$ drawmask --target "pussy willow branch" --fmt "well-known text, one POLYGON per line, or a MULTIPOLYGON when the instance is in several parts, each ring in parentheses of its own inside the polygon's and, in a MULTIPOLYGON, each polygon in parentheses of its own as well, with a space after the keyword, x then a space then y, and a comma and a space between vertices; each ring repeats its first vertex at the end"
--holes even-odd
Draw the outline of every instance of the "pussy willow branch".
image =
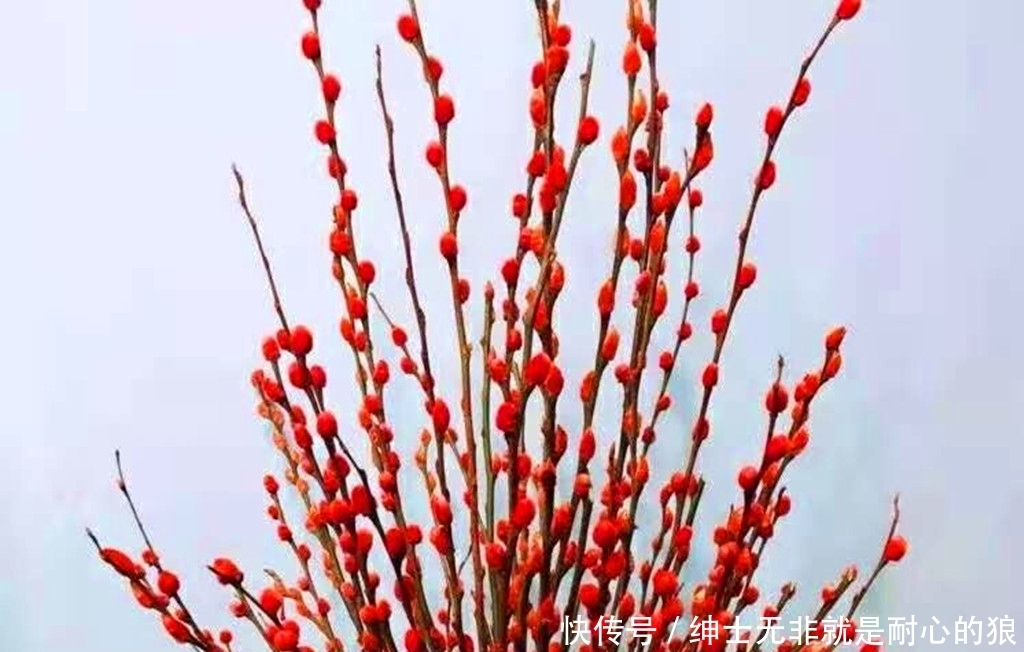
MULTIPOLYGON (((718 374, 704 376, 704 390, 685 467, 661 487, 661 522, 649 560, 641 565, 639 603, 630 588, 637 570, 632 550, 641 495, 650 483, 648 459, 659 417, 669 406, 667 387, 683 342, 690 337, 689 308, 697 293, 693 269, 698 248, 693 217, 701 201, 691 182, 711 163, 710 113, 698 119, 694 158, 685 153, 682 171, 661 164, 668 95, 662 92, 657 69, 658 0, 628 0, 627 50, 623 62, 627 80, 626 123, 611 141, 621 191, 611 271, 599 296, 599 335, 593 364, 581 388, 583 427, 571 497, 558 504, 558 467, 571 444, 557 417, 563 384, 554 316, 565 273, 555 252, 581 152, 597 139, 597 121, 587 113, 595 46, 591 40, 581 84, 579 128, 568 159, 555 139, 556 103, 569 58, 570 26, 561 22, 559 1, 535 0, 542 58, 534 67, 530 110, 534 135, 525 191, 512 200, 520 231, 515 253, 501 268, 508 296, 501 306, 506 335, 503 353, 492 349, 492 330, 496 321, 493 286, 485 287, 480 433, 485 465, 485 513, 481 515, 477 447, 465 306, 469 293, 455 246, 464 193, 449 177, 448 138, 454 103, 440 91, 440 65, 424 43, 415 0, 399 22, 399 33, 416 51, 434 107, 437 138, 427 149, 443 190, 448 233, 442 247, 447 264, 460 365, 463 448, 434 386, 425 313, 416 285, 410 233, 395 160, 394 124, 386 102, 380 47, 376 51, 376 88, 387 141, 388 171, 403 241, 406 284, 416 317, 422 370, 417 370, 411 348, 371 287, 376 273, 370 261, 359 258, 354 229, 358 200, 348 184, 336 134, 335 110, 341 83, 325 71, 319 38, 319 0, 303 0, 313 22, 301 45, 321 84, 326 118, 317 123, 316 138, 326 147, 338 197, 333 209, 332 260, 345 311, 340 331, 353 357, 360 397, 359 425, 367 436, 375 478, 357 460, 325 400, 326 374, 309 356, 313 337, 305 327, 290 327, 240 172, 233 168, 240 203, 255 239, 281 330, 262 347, 267 365, 253 374, 260 415, 271 424, 274 443, 287 460, 286 478, 301 497, 309 532, 323 551, 323 571, 349 611, 362 649, 442 652, 447 649, 526 652, 530 640, 541 651, 566 647, 550 641, 557 618, 584 605, 590 618, 624 609, 669 619, 684 610, 680 574, 688 558, 694 522, 707 483, 696 471, 698 451, 710 428, 707 417, 718 374), (382 318, 390 327, 406 374, 418 378, 434 428, 425 432, 415 459, 430 494, 434 528, 429 536, 447 584, 437 626, 424 589, 419 526, 407 522, 397 481, 401 465, 384 405, 389 367, 375 352, 371 321, 382 318), (679 203, 686 199, 689 213, 687 286, 674 348, 662 353, 660 386, 648 423, 638 406, 654 329, 663 315, 667 245, 654 246, 656 237, 667 240, 679 203), (592 429, 603 374, 616 357, 618 331, 608 340, 626 254, 639 266, 629 357, 614 369, 623 393, 618 437, 598 454, 592 429), (467 491, 469 551, 457 555, 451 533, 452 496, 446 463, 447 447, 458 460, 467 491), (376 541, 385 545, 399 603, 411 628, 403 641, 395 638, 389 604, 366 550, 376 541), (472 561, 475 640, 463 628, 461 573, 472 561), (534 389, 542 394, 540 437, 527 442, 526 416, 534 389), (537 260, 537 275, 517 304, 522 264, 530 254, 537 260), (304 407, 288 396, 296 388, 305 394, 323 444, 313 444, 304 407), (496 483, 502 471, 508 474, 508 514, 496 513, 496 483), (490 419, 496 416, 508 453, 494 454, 490 419), (648 96, 636 88, 643 63, 638 45, 646 52, 648 96), (607 479, 601 488, 592 484, 593 464, 606 464, 607 479), (629 235, 628 220, 634 212, 642 215, 638 238, 629 235), (633 166, 644 180, 642 200, 637 203, 633 166), (491 413, 491 392, 497 390, 503 403, 495 416, 491 413), (426 470, 431 437, 437 449, 432 473, 426 470), (539 383, 537 371, 550 367, 553 380, 539 383), (641 124, 646 126, 646 145, 634 143, 641 124), (544 452, 538 464, 529 456, 539 443, 544 452), (531 224, 536 199, 542 214, 531 224)), ((775 408, 782 361, 766 402, 769 415, 761 466, 747 465, 740 474, 742 506, 733 505, 714 537, 720 555, 740 555, 745 565, 719 564, 684 609, 734 618, 758 600, 753 576, 780 517, 790 510, 781 477, 807 441, 806 425, 814 395, 837 371, 842 360, 830 337, 821 371, 800 383, 781 457, 768 453, 783 406, 775 408)), ((712 363, 716 371, 741 296, 753 281, 741 284, 750 232, 780 132, 799 104, 795 98, 809 67, 843 14, 857 13, 858 0, 841 0, 840 9, 800 68, 789 102, 769 134, 760 171, 740 234, 731 294, 717 333, 712 363)), ((298 588, 289 589, 275 572, 271 578, 334 652, 341 648, 309 566, 310 549, 295 541, 275 489, 267 488, 279 536, 299 562, 298 588)), ((267 607, 237 578, 225 582, 215 562, 211 568, 237 595, 239 611, 275 651, 289 609, 267 607)), ((165 616, 169 634, 206 652, 224 652, 181 605, 174 615, 159 601, 151 608, 165 616)), ((850 619, 883 568, 906 553, 906 541, 894 542, 899 503, 879 563, 850 603, 850 619)), ((90 532, 96 550, 127 579, 143 606, 155 593, 127 555, 112 559, 90 532)), ((850 569, 823 599, 826 614, 856 579, 850 569)), ((118 459, 120 484, 149 552, 155 556, 123 478, 118 459)), ((774 609, 779 612, 792 595, 785 587, 774 609)), ((657 632, 658 646, 668 643, 665 631, 657 632)))

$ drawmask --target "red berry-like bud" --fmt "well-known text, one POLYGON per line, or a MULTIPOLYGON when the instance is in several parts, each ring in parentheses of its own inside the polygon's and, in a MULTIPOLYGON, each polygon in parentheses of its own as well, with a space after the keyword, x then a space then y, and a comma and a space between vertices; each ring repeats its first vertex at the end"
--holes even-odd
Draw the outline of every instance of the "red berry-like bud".
POLYGON ((321 4, 321 0, 303 0, 303 3, 307 10, 311 12, 316 12, 319 8, 321 4))
POLYGON ((619 331, 616 328, 612 327, 607 334, 603 342, 600 350, 602 358, 607 362, 613 360, 616 354, 620 339, 619 331))
POLYGON ((453 211, 457 213, 461 212, 465 207, 468 199, 466 191, 461 185, 455 185, 450 188, 449 197, 449 202, 453 211))
POLYGON ((324 410, 318 415, 316 423, 316 428, 319 435, 325 439, 332 439, 337 435, 338 429, 338 424, 336 418, 330 410, 324 410))
POLYGON ((159 573, 158 578, 157 585, 159 589, 165 596, 174 597, 178 592, 180 588, 180 581, 176 575, 168 571, 164 570, 159 573))
POLYGON ((446 232, 440 239, 439 247, 442 255, 445 259, 451 261, 457 256, 458 250, 458 245, 457 238, 453 232, 446 232))
POLYGON ((366 285, 372 284, 375 279, 375 267, 372 262, 368 260, 364 260, 359 262, 357 270, 360 280, 366 285))
POLYGON ((447 95, 441 95, 435 100, 434 113, 436 122, 442 126, 448 125, 455 116, 455 108, 454 103, 451 97, 447 95))
POLYGON ((641 46, 646 52, 650 52, 655 48, 657 41, 655 28, 649 23, 644 22, 640 27, 638 31, 638 35, 641 46))
POLYGON ((505 433, 509 433, 515 431, 518 423, 518 407, 515 403, 508 401, 504 401, 499 407, 496 413, 495 422, 497 428, 505 433))
POLYGON ((776 179, 776 167, 773 161, 770 160, 766 161, 759 174, 758 179, 758 187, 762 190, 767 190, 773 185, 776 179))
POLYGON ((627 76, 632 77, 638 74, 642 63, 639 51, 635 43, 631 41, 627 43, 623 56, 622 66, 624 71, 627 76))
POLYGON ((392 328, 391 336, 394 344, 399 347, 404 347, 408 340, 407 334, 405 330, 397 326, 392 328))
POLYGON ((678 587, 678 579, 672 571, 668 569, 660 569, 654 573, 653 582, 653 587, 655 595, 664 596, 668 596, 674 594, 678 587))
POLYGON ((446 526, 451 525, 453 518, 453 514, 452 509, 448 501, 441 495, 435 494, 430 501, 432 513, 436 521, 440 524, 446 526))
POLYGON ((397 24, 398 31, 402 39, 411 43, 420 37, 420 28, 418 22, 412 15, 405 14, 399 17, 397 24))
POLYGON ((578 130, 578 140, 584 145, 589 145, 596 141, 599 135, 599 124, 597 119, 592 116, 586 116, 581 121, 578 130))
POLYGON ((303 356, 308 354, 311 350, 313 346, 313 339, 312 334, 307 327, 300 325, 291 330, 289 342, 289 350, 297 356, 303 356))
POLYGON ((764 128, 765 133, 769 138, 773 138, 777 137, 781 130, 784 118, 783 110, 777 106, 772 106, 766 113, 764 128))
POLYGON ((449 429, 450 423, 450 411, 446 403, 441 399, 435 399, 431 408, 431 414, 433 425, 436 431, 444 433, 449 429))
POLYGON ((319 37, 315 32, 311 31, 304 34, 301 41, 301 49, 304 56, 309 59, 314 61, 320 59, 321 51, 319 37))
POLYGON ((779 383, 774 383, 765 396, 765 405, 768 412, 772 414, 777 414, 782 412, 786 409, 788 402, 788 394, 784 386, 779 383))
POLYGON ((340 96, 342 88, 340 80, 334 74, 326 74, 323 79, 322 84, 322 90, 325 100, 330 103, 336 102, 340 96))
POLYGON ((436 141, 432 141, 428 145, 425 153, 426 159, 431 166, 438 169, 443 163, 444 159, 444 152, 440 143, 436 141))
POLYGON ((543 383, 551 369, 552 362, 547 354, 542 352, 533 356, 527 364, 524 373, 525 380, 529 386, 535 386, 543 383))
POLYGON ((552 39, 557 46, 565 48, 570 44, 572 36, 571 28, 565 24, 559 24, 553 31, 552 39))
POLYGON ((705 388, 709 389, 713 387, 717 384, 719 376, 719 369, 717 363, 709 363, 705 368, 702 374, 702 383, 705 388))
POLYGON ((241 583, 244 577, 243 573, 232 560, 224 558, 219 558, 214 560, 211 565, 211 569, 221 584, 230 585, 236 585, 241 583))
POLYGON ((695 122, 697 127, 702 130, 708 129, 712 123, 714 114, 713 107, 710 103, 705 103, 700 109, 697 114, 695 122))
POLYGON ((741 470, 738 477, 738 483, 745 492, 752 492, 757 486, 759 472, 755 466, 748 465, 741 470))
POLYGON ((745 290, 752 286, 756 279, 757 275, 757 268, 752 262, 745 262, 741 267, 738 277, 738 284, 741 289, 745 290))
POLYGON ((314 134, 319 143, 324 145, 328 145, 335 141, 336 135, 335 128, 326 120, 319 120, 315 125, 314 134))
POLYGON ((728 323, 728 313, 723 309, 717 309, 713 314, 711 320, 711 328, 713 333, 717 335, 721 334, 725 329, 728 323))
POLYGON ((489 543, 485 549, 485 557, 487 565, 491 570, 502 568, 504 564, 506 552, 504 547, 498 543, 489 543))
POLYGON ((592 459, 596 452, 596 438, 592 429, 588 428, 584 432, 581 438, 579 448, 579 460, 581 464, 586 465, 592 459))
POLYGON ((905 538, 900 535, 895 535, 886 542, 883 554, 885 561, 892 563, 898 562, 904 557, 908 550, 908 544, 905 538))
POLYGON ((798 82, 793 92, 792 99, 793 105, 798 107, 803 105, 808 100, 811 90, 811 85, 809 81, 806 77, 802 77, 798 82))
POLYGON ((840 0, 836 12, 836 18, 840 20, 849 20, 856 16, 860 9, 861 5, 861 0, 840 0))
POLYGON ((838 351, 846 335, 846 327, 837 327, 828 333, 826 337, 825 343, 827 351, 834 353, 838 351))
POLYGON ((262 353, 265 359, 269 362, 274 362, 280 358, 280 348, 276 340, 273 338, 267 337, 262 344, 262 353))
POLYGON ((435 83, 439 82, 443 74, 444 69, 442 64, 436 57, 431 56, 427 58, 425 67, 428 77, 435 83))
POLYGON ((291 652, 297 648, 299 639, 298 633, 295 629, 283 627, 275 633, 272 640, 274 648, 279 652, 291 652))
POLYGON ((264 487, 268 494, 272 495, 272 496, 277 494, 279 490, 279 484, 274 476, 269 474, 264 477, 264 487))
POLYGON ((688 200, 689 208, 693 210, 700 207, 703 203, 703 194, 701 190, 696 188, 692 188, 689 193, 688 200))
POLYGON ((271 587, 264 590, 259 597, 259 602, 262 609, 271 614, 277 614, 283 604, 283 599, 280 593, 275 589, 271 587))
POLYGON ((180 643, 188 643, 192 638, 187 626, 179 620, 169 613, 165 613, 162 617, 162 622, 165 629, 170 636, 176 641, 180 643))

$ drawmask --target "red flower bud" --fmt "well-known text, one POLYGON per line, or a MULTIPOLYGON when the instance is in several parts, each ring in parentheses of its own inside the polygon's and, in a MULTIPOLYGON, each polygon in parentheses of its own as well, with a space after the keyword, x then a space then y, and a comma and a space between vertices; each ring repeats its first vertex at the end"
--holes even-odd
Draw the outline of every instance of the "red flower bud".
POLYGON ((767 190, 773 185, 776 179, 776 167, 773 161, 770 160, 766 161, 761 170, 758 177, 758 187, 762 190, 767 190))
POLYGON ((579 462, 585 466, 594 457, 596 450, 596 439, 593 430, 589 428, 584 431, 579 446, 579 462))
POLYGON ((371 285, 375 279, 375 273, 376 275, 375 267, 372 262, 368 260, 358 262, 357 272, 360 279, 365 285, 371 285))
POLYGON ((495 423, 497 428, 504 433, 510 433, 515 431, 518 421, 518 408, 514 402, 506 401, 501 404, 496 412, 495 423))
POLYGON ((861 5, 861 0, 840 0, 836 12, 836 18, 840 20, 849 20, 856 16, 860 9, 861 5))
POLYGON ((784 118, 783 110, 777 106, 771 106, 766 114, 764 128, 766 135, 770 138, 774 138, 778 136, 781 130, 784 118))
POLYGON ((276 495, 279 490, 279 485, 276 479, 273 475, 268 474, 264 478, 264 487, 267 492, 272 496, 276 495))
POLYGON ((323 439, 332 439, 337 436, 338 428, 338 424, 336 419, 332 412, 328 410, 324 410, 317 416, 316 427, 317 432, 323 439))
POLYGON ((723 309, 717 309, 713 314, 711 320, 711 328, 713 333, 717 335, 721 334, 724 331, 728 324, 729 317, 727 312, 723 309))
POLYGON ((144 577, 144 571, 125 553, 119 550, 112 548, 105 548, 100 551, 101 558, 123 576, 130 579, 144 577))
POLYGON ((272 614, 277 615, 283 604, 283 599, 280 593, 274 588, 270 587, 265 589, 259 596, 259 602, 262 609, 266 612, 272 614))
POLYGON ((655 28, 649 23, 644 22, 640 27, 638 31, 638 35, 641 46, 646 52, 650 52, 655 48, 657 41, 655 28))
POLYGON ((269 362, 274 362, 280 358, 280 348, 276 340, 273 338, 267 337, 262 344, 262 352, 265 359, 269 362))
POLYGON ((435 399, 431 408, 431 414, 433 426, 437 432, 446 433, 450 425, 450 411, 446 403, 441 399, 435 399))
POLYGON ((291 330, 289 341, 289 350, 297 356, 302 356, 306 355, 312 350, 313 344, 313 339, 311 331, 305 326, 299 325, 291 330))
POLYGON ((771 414, 777 414, 782 412, 786 409, 788 402, 788 394, 784 386, 779 383, 774 383, 767 393, 765 399, 765 404, 767 411, 771 414))
POLYGON ((759 478, 759 473, 756 467, 748 465, 741 470, 738 476, 738 483, 745 492, 752 492, 756 488, 759 478))
POLYGON ((236 585, 241 583, 244 577, 243 573, 232 560, 225 558, 218 558, 213 561, 211 567, 212 572, 216 575, 219 582, 226 585, 236 585))
POLYGON ((698 129, 705 130, 709 128, 712 122, 714 114, 713 107, 710 103, 705 103, 700 109, 697 114, 695 122, 698 129))
POLYGON ((745 262, 740 269, 738 277, 738 284, 741 289, 745 290, 752 286, 756 279, 757 275, 757 268, 752 262, 745 262))
POLYGON ((580 122, 578 129, 577 139, 584 145, 589 145, 596 141, 599 135, 599 124, 597 119, 592 116, 585 116, 580 122))
POLYGON ((449 197, 449 202, 452 209, 455 213, 459 213, 466 207, 468 197, 465 189, 460 185, 455 185, 450 188, 449 197))
POLYGON ((405 330, 396 326, 392 328, 391 336, 394 344, 399 347, 404 347, 406 344, 408 339, 405 330))
POLYGON ((165 629, 170 636, 177 642, 183 644, 191 641, 192 637, 187 626, 179 620, 169 613, 165 613, 162 617, 162 622, 165 629))
POLYGON ((802 77, 798 82, 793 92, 792 99, 792 105, 799 107, 806 103, 809 97, 811 90, 811 85, 809 81, 806 77, 802 77))
POLYGON ((622 176, 620 182, 619 207, 621 211, 629 211, 634 205, 637 198, 637 184, 635 178, 629 170, 626 170, 622 176))
POLYGON ((444 160, 444 151, 440 143, 436 141, 431 141, 426 148, 425 156, 428 163, 435 168, 439 168, 442 164, 444 160))
POLYGON ((165 596, 174 597, 178 592, 180 588, 180 580, 176 575, 168 571, 164 570, 159 573, 157 583, 157 587, 165 596))
POLYGON ((908 550, 908 544, 906 540, 903 536, 897 534, 892 537, 886 542, 883 553, 883 556, 886 562, 895 563, 900 561, 905 555, 908 550))
POLYGON ((522 530, 528 528, 535 516, 536 512, 536 508, 532 500, 524 497, 517 502, 512 515, 512 521, 516 528, 522 530))
POLYGON ((442 126, 446 126, 451 122, 455 115, 455 107, 452 99, 449 95, 443 94, 435 99, 434 111, 435 121, 442 126))
POLYGON ((533 356, 527 364, 524 373, 525 379, 528 386, 535 386, 544 382, 547 377, 552 365, 552 361, 545 353, 541 352, 533 356))
POLYGON ((700 207, 703 203, 703 194, 701 190, 697 188, 692 188, 689 193, 688 200, 689 207, 692 211, 700 207))
POLYGON ((674 594, 678 587, 678 579, 672 571, 668 569, 660 569, 654 573, 653 580, 653 587, 655 595, 664 596, 669 596, 674 594))
POLYGON ((342 86, 340 81, 334 74, 326 74, 322 81, 322 90, 325 100, 329 103, 335 103, 341 94, 342 86))
POLYGON ((611 361, 615 357, 620 340, 620 336, 618 331, 616 328, 612 327, 607 334, 601 346, 601 356, 606 361, 611 361))
POLYGON ((399 17, 397 24, 397 28, 401 38, 407 42, 412 43, 420 37, 420 28, 416 19, 411 15, 406 14, 399 17))
POLYGON ((633 41, 629 41, 626 46, 623 56, 622 63, 623 70, 626 75, 630 77, 636 76, 641 68, 642 62, 639 50, 633 41))
POLYGON ((607 279, 602 285, 599 291, 597 303, 599 312, 602 317, 606 317, 611 314, 615 303, 615 289, 611 279, 607 279))
POLYGON ((827 351, 833 353, 837 352, 841 346, 846 334, 846 328, 841 326, 835 328, 828 333, 826 337, 825 344, 827 351))
POLYGON ((447 500, 441 494, 436 494, 431 497, 430 502, 431 510, 434 517, 437 522, 442 525, 447 526, 451 525, 453 518, 452 508, 447 500))
POLYGON ((485 549, 485 555, 487 566, 493 570, 502 568, 505 562, 506 552, 504 546, 498 543, 489 543, 485 549))
POLYGON ((702 374, 702 383, 705 388, 709 389, 713 387, 717 384, 719 376, 719 371, 717 363, 709 363, 705 368, 702 374))
POLYGON ((453 232, 446 232, 440 239, 439 247, 442 255, 446 260, 454 260, 458 252, 458 243, 457 238, 453 232))
POLYGON ((315 32, 309 31, 303 35, 301 42, 301 49, 304 56, 309 59, 314 61, 320 59, 321 51, 319 37, 315 32))

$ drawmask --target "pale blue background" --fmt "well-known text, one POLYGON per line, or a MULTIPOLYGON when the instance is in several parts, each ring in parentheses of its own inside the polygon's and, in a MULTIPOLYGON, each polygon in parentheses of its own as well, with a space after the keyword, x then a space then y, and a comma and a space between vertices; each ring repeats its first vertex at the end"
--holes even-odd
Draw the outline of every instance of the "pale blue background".
MULTIPOLYGON (((308 18, 298 2, 61 0, 4 3, 0 21, 0 282, 3 291, 0 468, 0 618, 4 650, 172 650, 163 633, 94 558, 81 529, 92 523, 109 542, 139 547, 112 480, 112 449, 122 447, 148 522, 168 562, 182 571, 192 608, 214 627, 230 621, 202 565, 214 556, 232 553, 254 574, 268 562, 293 573, 264 518, 259 478, 276 460, 253 413, 247 374, 258 359, 258 340, 275 325, 249 237, 237 209, 229 167, 236 160, 246 174, 293 320, 313 324, 331 369, 336 405, 350 423, 351 405, 337 388, 349 379, 349 359, 334 336, 340 309, 324 250, 331 191, 310 128, 320 109, 311 71, 296 50, 308 18)), ((1014 0, 867 0, 857 23, 841 30, 812 72, 813 98, 786 134, 778 158, 780 179, 763 204, 751 251, 762 275, 741 309, 715 404, 716 436, 703 459, 716 482, 706 506, 717 515, 733 497, 732 470, 755 454, 763 426, 759 400, 779 351, 800 371, 818 362, 821 334, 837 321, 850 324, 845 371, 814 417, 814 444, 791 478, 796 507, 764 569, 764 591, 793 576, 810 597, 846 563, 870 564, 889 516, 890 495, 901 490, 911 554, 870 605, 878 614, 931 618, 1024 616, 1020 595, 1021 405, 1024 395, 1019 276, 1021 115, 1019 26, 1024 13, 1014 0)), ((693 110, 705 98, 716 102, 717 159, 706 181, 699 275, 707 292, 698 305, 699 326, 725 294, 737 226, 761 146, 761 118, 768 103, 784 100, 799 61, 832 10, 832 0, 727 0, 720 2, 661 2, 662 80, 672 94, 670 156, 678 162, 693 110)), ((445 83, 459 103, 451 141, 454 171, 471 195, 462 229, 466 264, 478 288, 512 246, 508 199, 521 185, 527 150, 526 80, 537 51, 531 2, 422 1, 425 30, 447 68, 445 83)), ((383 43, 406 194, 424 267, 422 285, 429 299, 445 298, 434 313, 435 349, 450 345, 447 288, 436 252, 438 191, 420 156, 430 130, 427 96, 410 52, 400 46, 392 25, 404 2, 326 1, 323 17, 327 61, 345 80, 340 136, 361 201, 362 251, 379 261, 382 293, 405 319, 392 204, 382 156, 383 135, 372 90, 373 44, 383 43)), ((570 281, 563 309, 591 312, 611 231, 611 169, 604 140, 582 165, 563 240, 570 281)), ((573 70, 581 64, 586 35, 599 42, 593 104, 607 135, 621 119, 624 90, 618 71, 624 3, 564 2, 577 37, 573 70)), ((709 348, 706 330, 687 354, 676 397, 685 405, 709 348)), ((591 332, 563 338, 572 387, 594 344, 591 332)), ((689 406, 658 443, 666 462, 680 457, 689 406)), ((392 397, 419 402, 407 384, 392 397)), ((451 386, 455 367, 442 365, 441 380, 451 386)), ((397 424, 414 433, 419 421, 408 417, 397 424)))

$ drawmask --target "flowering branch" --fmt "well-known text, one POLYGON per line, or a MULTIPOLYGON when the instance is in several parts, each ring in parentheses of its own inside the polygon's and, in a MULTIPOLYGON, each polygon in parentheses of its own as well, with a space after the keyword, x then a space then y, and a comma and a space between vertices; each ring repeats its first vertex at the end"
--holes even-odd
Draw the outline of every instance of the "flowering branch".
MULTIPOLYGON (((472 289, 460 267, 458 223, 468 214, 468 190, 452 180, 448 134, 457 113, 454 99, 442 89, 443 65, 427 46, 416 0, 397 21, 398 35, 414 50, 427 87, 435 133, 423 153, 441 186, 445 228, 437 244, 447 270, 455 325, 460 423, 455 425, 431 366, 440 348, 426 335, 430 303, 417 288, 417 269, 395 155, 395 125, 387 104, 381 49, 376 47, 376 93, 384 127, 388 172, 402 243, 405 282, 415 319, 416 343, 390 315, 375 288, 377 265, 359 256, 355 225, 360 203, 339 146, 336 112, 343 84, 325 65, 320 35, 321 0, 302 0, 311 22, 299 46, 315 72, 324 112, 313 128, 338 195, 331 206, 329 253, 343 305, 339 334, 352 356, 358 405, 353 419, 365 441, 345 430, 349 420, 329 407, 327 371, 315 361, 312 330, 289 322, 240 171, 233 168, 239 199, 267 280, 279 327, 261 343, 262 363, 251 375, 258 410, 285 465, 283 476, 266 475, 267 513, 299 570, 293 583, 268 568, 269 584, 255 588, 232 559, 219 557, 207 567, 232 594, 231 613, 249 622, 272 652, 342 652, 347 645, 371 652, 496 652, 569 649, 565 619, 578 617, 591 632, 612 618, 646 621, 654 651, 726 652, 726 639, 694 641, 676 634, 674 624, 685 612, 727 627, 762 602, 755 575, 777 527, 794 506, 783 476, 809 444, 810 409, 817 395, 841 371, 845 327, 826 334, 822 364, 788 388, 781 355, 764 397, 766 423, 760 460, 742 467, 736 477, 740 498, 710 533, 716 555, 706 578, 686 588, 680 579, 694 541, 696 518, 708 482, 698 468, 699 452, 711 433, 710 411, 725 346, 741 299, 758 278, 747 252, 756 213, 777 175, 775 155, 783 127, 810 96, 809 69, 831 35, 859 12, 861 0, 842 0, 800 68, 788 99, 764 114, 765 148, 741 227, 728 299, 709 319, 715 347, 699 378, 702 389, 687 455, 667 478, 652 479, 651 457, 662 415, 673 406, 668 387, 685 343, 693 338, 692 309, 701 291, 694 273, 700 242, 695 222, 705 197, 695 184, 713 162, 713 105, 705 102, 695 114, 693 139, 677 169, 667 162, 666 126, 671 101, 658 72, 658 0, 627 0, 626 38, 620 67, 627 83, 625 121, 608 138, 618 186, 609 274, 598 290, 595 353, 578 387, 582 420, 575 436, 561 423, 566 374, 559 357, 566 322, 574 338, 584 327, 573 314, 556 313, 567 275, 557 250, 582 154, 601 138, 600 123, 588 104, 597 46, 590 40, 581 74, 575 132, 556 133, 558 98, 572 55, 573 33, 557 0, 534 0, 541 51, 531 71, 528 109, 532 126, 525 185, 510 201, 518 231, 512 254, 497 265, 505 295, 498 302, 494 282, 484 283, 479 387, 474 387, 466 312, 472 289), (388 415, 392 352, 402 373, 415 379, 424 400, 425 421, 411 461, 399 454, 388 415), (685 252, 685 282, 672 345, 656 355, 658 371, 649 369, 656 329, 675 295, 667 274, 677 245, 685 252), (424 494, 410 499, 429 504, 429 533, 407 516, 400 485, 410 463, 423 480, 424 494), (607 369, 622 391, 614 436, 601 438, 596 416, 607 369), (640 504, 661 511, 649 554, 634 552, 640 504), (621 285, 632 283, 627 333, 612 324, 621 285), (332 615, 334 599, 342 603, 356 635, 351 642, 332 615), (466 550, 456 550, 455 513, 466 508, 466 550), (299 498, 299 513, 287 515, 279 493, 286 484, 299 498), (393 350, 375 348, 373 326, 387 325, 393 350), (439 564, 444 594, 428 593, 425 578, 439 564), (654 373, 654 404, 642 410, 643 382, 654 373), (466 566, 473 572, 468 606, 461 578, 466 566), (682 236, 671 231, 680 210, 687 211, 682 236), (559 487, 561 470, 572 476, 571 487, 559 487), (604 477, 595 487, 596 464, 603 462, 604 477), (450 473, 448 452, 456 458, 459 473, 450 473), (658 503, 649 499, 651 483, 658 487, 658 503)), ((179 579, 161 566, 124 479, 118 454, 118 482, 145 544, 142 565, 88 533, 101 558, 126 580, 142 607, 157 612, 172 639, 204 652, 232 652, 229 630, 216 637, 200 627, 181 599, 179 579)), ((904 558, 908 543, 897 531, 899 504, 894 500, 894 516, 878 562, 852 598, 842 627, 847 628, 882 570, 904 558)), ((858 579, 851 566, 823 592, 818 619, 832 612, 858 579)), ((797 591, 790 582, 760 612, 776 619, 797 591)), ((779 651, 829 652, 836 647, 805 638, 779 651)), ((637 640, 591 647, 592 652, 641 649, 637 640)), ((734 647, 760 651, 763 628, 734 647)))

